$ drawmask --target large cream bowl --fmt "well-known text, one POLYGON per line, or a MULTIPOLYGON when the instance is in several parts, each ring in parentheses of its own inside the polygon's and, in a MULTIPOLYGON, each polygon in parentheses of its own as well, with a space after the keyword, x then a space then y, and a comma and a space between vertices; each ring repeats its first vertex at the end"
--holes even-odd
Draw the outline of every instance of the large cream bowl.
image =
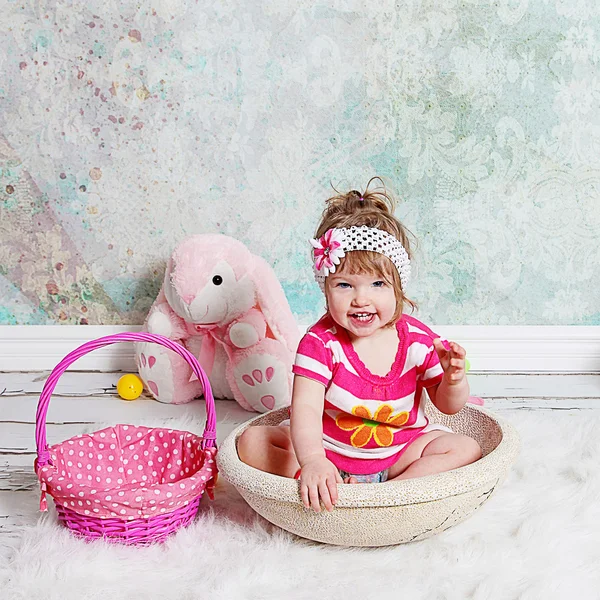
POLYGON ((276 425, 288 417, 288 409, 275 410, 259 416, 240 426, 230 434, 220 447, 217 463, 221 475, 234 486, 253 509, 267 520, 290 532, 315 541, 344 546, 386 546, 420 540, 441 532, 464 520, 489 499, 505 478, 519 451, 519 438, 513 426, 486 410, 469 405, 455 415, 444 415, 428 402, 427 411, 431 419, 448 426, 456 433, 463 433, 476 439, 482 447, 483 457, 477 462, 445 473, 414 479, 371 484, 339 485, 339 499, 332 513, 325 511, 318 513, 301 505, 298 481, 264 472, 251 467, 240 460, 237 453, 237 439, 247 427, 259 425, 276 425))

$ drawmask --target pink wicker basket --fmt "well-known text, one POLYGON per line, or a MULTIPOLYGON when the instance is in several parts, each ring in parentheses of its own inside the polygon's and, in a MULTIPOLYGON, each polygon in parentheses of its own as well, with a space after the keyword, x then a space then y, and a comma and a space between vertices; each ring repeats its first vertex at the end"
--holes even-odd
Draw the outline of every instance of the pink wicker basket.
POLYGON ((75 534, 90 539, 102 538, 127 544, 147 544, 161 541, 179 528, 188 525, 196 515, 202 494, 206 490, 211 499, 216 479, 216 424, 214 400, 208 378, 193 355, 182 346, 163 336, 146 333, 122 333, 101 338, 84 344, 67 355, 54 369, 48 378, 40 395, 36 417, 36 435, 37 457, 35 466, 42 492, 40 510, 47 510, 46 492, 54 498, 59 520, 75 534), (79 435, 48 448, 46 438, 46 417, 51 395, 60 376, 78 358, 97 348, 123 341, 134 342, 153 342, 169 348, 187 360, 203 386, 207 418, 203 437, 177 430, 118 425, 88 434, 79 435))

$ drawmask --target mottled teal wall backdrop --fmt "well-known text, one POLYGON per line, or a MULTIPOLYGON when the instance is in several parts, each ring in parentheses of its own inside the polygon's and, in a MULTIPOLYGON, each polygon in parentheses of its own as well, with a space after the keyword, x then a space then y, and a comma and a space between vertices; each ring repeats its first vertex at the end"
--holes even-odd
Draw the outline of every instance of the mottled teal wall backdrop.
POLYGON ((296 314, 304 322, 316 317, 323 304, 308 263, 308 243, 331 182, 339 188, 362 187, 374 173, 386 177, 402 200, 397 212, 420 241, 410 295, 421 304, 420 317, 436 324, 600 324, 600 3, 596 0, 421 0, 375 2, 146 0, 130 2, 111 0, 0 0, 0 324, 78 323, 139 324, 158 291, 166 258, 175 244, 189 234, 219 231, 239 238, 274 266, 296 314))

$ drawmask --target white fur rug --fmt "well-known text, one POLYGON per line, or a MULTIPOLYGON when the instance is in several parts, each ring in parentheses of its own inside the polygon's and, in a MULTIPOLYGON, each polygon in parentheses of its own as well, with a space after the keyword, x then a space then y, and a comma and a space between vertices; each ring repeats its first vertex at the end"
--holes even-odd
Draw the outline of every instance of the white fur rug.
POLYGON ((548 600, 572 598, 600 599, 600 413, 591 410, 578 412, 543 411, 503 413, 520 429, 524 450, 508 479, 491 500, 465 522, 436 537, 409 545, 376 549, 345 549, 312 543, 283 532, 256 516, 235 491, 221 479, 213 505, 205 498, 196 524, 172 537, 163 547, 133 548, 80 541, 54 523, 54 513, 24 531, 7 563, 0 565, 0 597, 4 600, 43 598, 47 600, 230 599, 315 600, 389 598, 479 600, 497 599, 548 600))

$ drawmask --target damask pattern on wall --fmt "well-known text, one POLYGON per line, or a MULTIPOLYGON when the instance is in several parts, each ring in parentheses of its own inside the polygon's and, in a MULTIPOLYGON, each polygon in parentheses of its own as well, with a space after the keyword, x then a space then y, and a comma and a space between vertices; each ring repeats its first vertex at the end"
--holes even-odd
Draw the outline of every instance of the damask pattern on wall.
POLYGON ((592 0, 419 0, 373 2, 296 0, 263 2, 168 0, 127 3, 110 0, 0 0, 0 324, 140 324, 158 291, 168 255, 177 242, 189 234, 221 232, 236 237, 272 264, 300 321, 308 323, 322 312, 324 301, 310 269, 308 240, 331 189, 362 188, 372 175, 381 175, 400 197, 397 213, 419 240, 409 296, 419 303, 421 319, 437 324, 600 325, 600 3, 592 0))

